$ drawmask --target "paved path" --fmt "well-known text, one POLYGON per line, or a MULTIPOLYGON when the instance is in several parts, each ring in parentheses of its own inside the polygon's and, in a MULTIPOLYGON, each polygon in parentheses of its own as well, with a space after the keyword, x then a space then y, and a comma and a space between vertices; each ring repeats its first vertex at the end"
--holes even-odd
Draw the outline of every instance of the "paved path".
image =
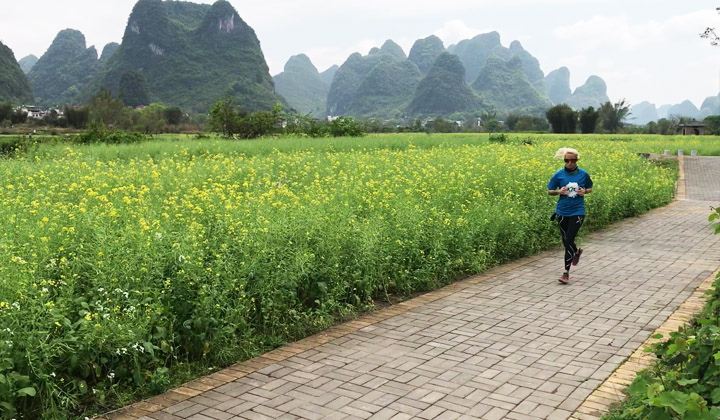
POLYGON ((720 185, 720 159, 685 157, 686 198, 591 235, 582 242, 585 250, 581 263, 571 271, 571 284, 564 286, 556 281, 562 269, 560 249, 507 265, 346 324, 240 364, 143 403, 114 417, 167 420, 282 419, 457 419, 568 419, 589 394, 628 356, 720 265, 720 236, 713 235, 707 221, 710 204, 720 204, 720 189, 707 187, 720 185))

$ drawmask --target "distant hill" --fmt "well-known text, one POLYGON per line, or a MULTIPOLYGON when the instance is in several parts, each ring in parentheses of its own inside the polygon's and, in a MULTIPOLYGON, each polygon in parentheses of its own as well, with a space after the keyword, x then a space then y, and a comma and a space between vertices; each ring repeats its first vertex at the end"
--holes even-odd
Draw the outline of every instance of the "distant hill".
POLYGON ((354 97, 347 110, 348 114, 369 117, 399 118, 403 116, 405 109, 411 100, 422 77, 421 73, 415 64, 407 60, 394 60, 386 55, 369 73, 358 88, 354 97))
POLYGON ((388 38, 378 51, 384 54, 389 55, 400 61, 406 60, 408 58, 402 48, 396 43, 388 38))
POLYGON ((658 116, 660 119, 669 117, 668 116, 668 112, 672 106, 673 105, 667 104, 660 106, 657 110, 658 116))
POLYGON ((102 51, 100 58, 100 61, 105 62, 115 53, 120 46, 121 45, 115 42, 111 42, 111 43, 106 44, 102 51))
POLYGON ((509 50, 513 57, 518 57, 520 60, 522 65, 522 69, 530 82, 540 91, 544 93, 544 73, 540 67, 539 61, 527 51, 524 49, 519 41, 515 40, 509 45, 509 50))
POLYGON ((705 99, 700 107, 701 111, 706 111, 710 115, 720 115, 720 95, 716 96, 710 96, 705 99))
POLYGON ((329 87, 332 83, 335 75, 339 68, 339 66, 337 65, 333 65, 326 70, 320 73, 320 76, 329 87))
POLYGON ((31 54, 19 60, 18 63, 25 74, 28 74, 34 65, 37 63, 38 59, 36 56, 31 54))
POLYGON ((468 40, 462 40, 458 44, 448 48, 448 52, 457 55, 466 70, 465 81, 469 83, 475 80, 480 73, 486 61, 491 55, 495 55, 506 60, 510 59, 512 54, 509 50, 501 45, 499 32, 492 32, 478 35, 468 40))
POLYGON ((473 83, 472 88, 485 100, 499 109, 519 112, 532 110, 541 114, 552 105, 549 100, 534 87, 523 70, 523 64, 518 55, 507 61, 492 55, 486 62, 481 72, 473 83))
POLYGON ((417 40, 412 47, 407 58, 415 64, 423 75, 426 75, 440 54, 446 51, 441 39, 433 35, 426 38, 417 40))
POLYGON ((0 102, 8 101, 15 104, 29 104, 33 102, 33 95, 31 86, 27 77, 16 60, 14 54, 10 48, 0 42, 0 102))
POLYGON ((82 92, 95 77, 100 67, 97 52, 94 46, 87 48, 84 35, 79 31, 72 29, 66 29, 59 32, 48 49, 40 58, 28 74, 36 99, 36 105, 43 106, 58 106, 83 102, 82 92))
POLYGON ((699 112, 698 108, 690 101, 686 100, 679 104, 673 105, 667 112, 668 117, 683 117, 698 118, 699 112))
POLYGON ((596 109, 602 104, 609 101, 607 94, 607 88, 606 84, 602 78, 593 75, 588 78, 586 82, 575 90, 571 96, 566 99, 565 103, 575 110, 579 110, 591 106, 596 109))
POLYGON ((240 106, 250 111, 272 108, 278 102, 284 103, 284 99, 274 93, 274 85, 254 30, 243 21, 229 2, 221 0, 209 5, 177 1, 139 0, 132 10, 120 47, 108 60, 102 73, 86 94, 91 94, 101 87, 110 88, 117 95, 121 77, 127 71, 135 71, 143 75, 147 82, 150 100, 201 112, 206 111, 219 99, 232 95, 240 106))
POLYGON ((631 124, 640 125, 644 125, 652 121, 656 121, 659 119, 657 111, 655 105, 649 102, 645 101, 638 104, 632 106, 630 111, 630 115, 627 119, 631 124))
POLYGON ((386 42, 387 47, 384 51, 379 48, 372 49, 368 55, 364 56, 358 53, 351 54, 346 61, 340 66, 335 75, 328 94, 326 111, 328 115, 350 115, 349 112, 360 87, 376 65, 383 61, 402 61, 394 47, 386 42))
POLYGON ((565 102, 565 101, 572 93, 569 82, 570 77, 570 73, 566 66, 550 72, 545 78, 545 88, 546 94, 553 104, 560 104, 565 102))
POLYGON ((305 54, 300 54, 291 57, 285 65, 283 72, 273 77, 276 89, 276 91, 286 99, 289 105, 301 114, 310 114, 317 117, 325 116, 326 102, 330 86, 321 76, 316 68, 305 54))
POLYGON ((436 60, 425 78, 420 81, 412 100, 407 110, 408 114, 414 116, 448 116, 453 113, 458 112, 479 111, 485 107, 480 99, 465 82, 466 77, 464 68, 458 56, 444 51, 436 60))

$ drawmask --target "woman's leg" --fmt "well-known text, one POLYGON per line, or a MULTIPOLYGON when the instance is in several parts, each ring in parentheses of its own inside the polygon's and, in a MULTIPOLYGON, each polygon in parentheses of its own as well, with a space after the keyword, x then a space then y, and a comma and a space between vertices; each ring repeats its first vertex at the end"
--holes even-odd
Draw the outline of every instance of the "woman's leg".
POLYGON ((558 224, 561 232, 563 244, 565 249, 564 261, 565 263, 565 271, 568 272, 574 257, 577 252, 577 248, 575 241, 577 234, 584 221, 584 216, 580 215, 578 216, 559 216, 558 224))

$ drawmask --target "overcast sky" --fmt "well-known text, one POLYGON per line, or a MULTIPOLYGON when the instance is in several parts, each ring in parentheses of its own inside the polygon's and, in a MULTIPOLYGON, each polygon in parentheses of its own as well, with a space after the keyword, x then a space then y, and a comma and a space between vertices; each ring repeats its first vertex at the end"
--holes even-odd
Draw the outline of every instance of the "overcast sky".
MULTIPOLYGON (((538 59, 545 74, 562 66, 570 68, 571 89, 578 87, 591 75, 598 75, 607 82, 609 98, 614 101, 624 98, 632 104, 647 100, 658 106, 691 100, 698 108, 707 96, 716 96, 720 91, 720 47, 713 47, 698 35, 708 26, 720 28, 719 0, 711 0, 381 0, 345 1, 313 0, 229 0, 242 18, 255 30, 272 75, 279 73, 291 55, 306 53, 321 72, 333 64, 341 65, 352 52, 368 53, 369 49, 391 39, 401 45, 407 54, 415 40, 435 34, 448 46, 481 33, 497 30, 505 47, 515 40, 538 59)), ((0 11, 0 40, 13 50, 17 59, 33 53, 40 58, 60 30, 70 28, 83 32, 89 45, 95 45, 99 53, 107 42, 121 42, 127 20, 136 0, 36 0, 29 2, 2 0, 0 11)), ((213 0, 197 0, 203 4, 213 0)))

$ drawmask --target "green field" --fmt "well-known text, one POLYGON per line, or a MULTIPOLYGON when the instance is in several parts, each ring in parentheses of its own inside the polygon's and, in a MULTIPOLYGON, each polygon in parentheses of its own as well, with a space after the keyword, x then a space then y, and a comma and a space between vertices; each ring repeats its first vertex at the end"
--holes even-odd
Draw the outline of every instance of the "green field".
POLYGON ((552 156, 558 147, 574 147, 581 151, 580 166, 590 172, 596 187, 586 200, 589 214, 586 232, 671 202, 678 165, 652 163, 637 154, 696 149, 702 154, 720 154, 720 142, 715 137, 601 136, 510 135, 505 143, 489 143, 487 135, 429 135, 421 134, 332 139, 268 139, 249 142, 167 136, 132 145, 73 145, 43 138, 37 144, 0 161, 0 398, 3 417, 58 419, 85 416, 167 388, 188 372, 222 366, 327 327, 346 316, 372 308, 375 302, 435 288, 487 268, 559 244, 557 229, 549 220, 556 201, 545 192, 548 179, 563 163, 552 156))

